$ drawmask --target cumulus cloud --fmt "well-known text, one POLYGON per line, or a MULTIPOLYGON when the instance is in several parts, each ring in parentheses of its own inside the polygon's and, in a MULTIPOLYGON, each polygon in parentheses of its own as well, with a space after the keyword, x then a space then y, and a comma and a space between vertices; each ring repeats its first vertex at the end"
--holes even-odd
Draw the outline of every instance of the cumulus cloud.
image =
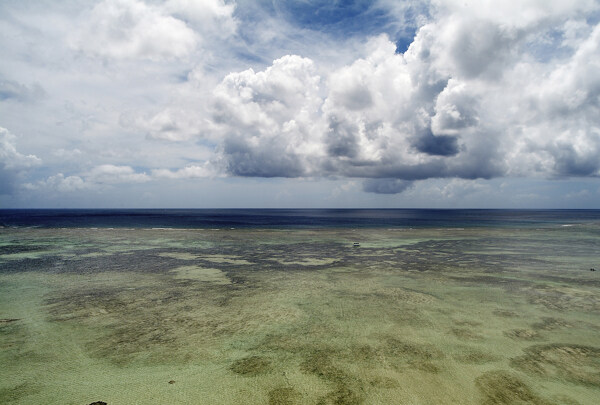
POLYGON ((80 176, 69 176, 65 177, 63 173, 58 173, 58 174, 51 176, 46 179, 38 181, 34 183, 26 183, 23 187, 28 190, 49 189, 61 192, 72 192, 91 188, 91 184, 85 182, 80 176))
MULTIPOLYGON (((445 88, 445 84, 433 92, 431 82, 422 83, 411 65, 413 59, 397 53, 394 44, 383 35, 368 43, 369 55, 330 74, 323 90, 319 86, 321 80, 315 73, 312 61, 295 56, 288 56, 274 62, 272 66, 262 72, 248 71, 229 75, 218 88, 215 94, 215 111, 212 118, 219 124, 222 138, 221 161, 225 162, 225 170, 234 175, 272 177, 276 176, 289 177, 320 175, 408 180, 450 176, 490 177, 490 170, 472 171, 473 161, 481 159, 481 143, 476 137, 472 142, 472 149, 460 144, 457 135, 432 133, 431 123, 437 97, 445 88)), ((375 191, 374 183, 364 188, 375 191)), ((461 118, 455 115, 454 128, 461 118)), ((475 122, 477 118, 467 118, 475 122)))
POLYGON ((238 73, 228 74, 215 90, 212 117, 216 132, 221 141, 219 149, 220 155, 217 164, 231 174, 241 176, 274 177, 295 177, 309 175, 314 162, 323 154, 317 139, 321 132, 320 109, 322 102, 319 92, 320 77, 316 73, 313 62, 307 58, 291 55, 274 61, 272 66, 261 72, 255 72, 251 69, 238 73))
POLYGON ((84 190, 97 190, 124 184, 128 184, 145 183, 153 181, 166 179, 171 180, 210 178, 218 177, 220 175, 211 164, 208 162, 203 164, 190 165, 180 169, 172 170, 163 168, 150 170, 149 173, 142 171, 138 171, 129 166, 119 166, 110 164, 106 164, 95 166, 90 169, 79 174, 70 175, 66 176, 62 173, 50 176, 45 179, 34 182, 24 184, 23 187, 29 190, 38 190, 42 189, 63 192, 70 192, 84 190))
POLYGON ((240 176, 275 177, 328 176, 365 178, 364 191, 380 193, 401 193, 415 180, 438 178, 486 179, 503 176, 598 176, 600 167, 600 27, 582 28, 581 16, 598 6, 585 0, 568 7, 562 2, 550 2, 544 7, 525 1, 516 10, 501 7, 497 14, 492 4, 477 3, 465 13, 463 2, 436 2, 433 18, 419 29, 412 44, 404 54, 398 53, 395 45, 384 35, 371 39, 365 46, 366 54, 349 65, 317 75, 319 68, 312 60, 292 55, 274 61, 273 65, 260 72, 250 70, 228 75, 214 92, 212 121, 217 124, 220 143, 218 160, 228 174, 240 176), (569 51, 542 59, 532 45, 550 32, 564 38, 562 46, 569 51))
POLYGON ((573 46, 571 57, 548 66, 539 66, 539 64, 523 64, 513 74, 512 80, 519 85, 512 88, 510 93, 504 95, 503 99, 508 111, 518 109, 509 115, 507 130, 511 136, 506 138, 512 140, 512 150, 508 151, 507 158, 515 174, 523 175, 537 173, 559 177, 582 176, 600 176, 600 165, 598 157, 600 152, 600 80, 598 73, 600 66, 600 26, 596 26, 590 34, 573 46))
POLYGON ((477 108, 479 101, 476 94, 470 91, 464 82, 462 83, 454 79, 450 79, 442 92, 438 94, 435 104, 435 114, 431 120, 431 124, 432 132, 436 134, 454 135, 458 135, 465 129, 479 125, 479 117, 477 112, 477 108))
POLYGON ((8 194, 12 192, 16 186, 17 179, 30 168, 41 164, 41 159, 34 155, 24 155, 18 152, 15 145, 16 137, 4 128, 0 127, 0 194, 8 194))
POLYGON ((139 173, 129 166, 120 166, 109 164, 103 164, 95 167, 85 174, 86 180, 94 183, 101 184, 132 183, 146 182, 150 180, 150 176, 145 173, 139 173))
POLYGON ((211 163, 207 163, 202 165, 190 165, 178 170, 160 169, 156 169, 152 170, 152 177, 158 179, 190 179, 199 178, 214 177, 218 176, 218 172, 209 164, 211 163))
POLYGON ((66 176, 62 173, 58 173, 47 178, 33 183, 28 183, 24 185, 25 188, 34 190, 47 188, 64 192, 69 191, 74 191, 86 189, 92 189, 104 186, 110 186, 120 184, 143 183, 151 180, 151 176, 143 172, 138 172, 130 166, 120 166, 109 164, 95 166, 89 170, 78 175, 70 175, 66 176))
POLYGON ((12 169, 23 169, 38 165, 42 162, 40 159, 34 155, 24 155, 18 152, 15 145, 16 137, 5 128, 0 127, 0 160, 5 168, 12 169))

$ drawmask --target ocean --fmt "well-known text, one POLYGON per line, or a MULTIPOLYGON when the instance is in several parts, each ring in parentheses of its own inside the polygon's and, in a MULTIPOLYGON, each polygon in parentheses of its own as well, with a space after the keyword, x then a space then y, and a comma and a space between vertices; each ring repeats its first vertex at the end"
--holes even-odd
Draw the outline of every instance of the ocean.
POLYGON ((91 227, 146 228, 160 227, 185 229, 215 227, 258 228, 283 228, 296 229, 300 228, 405 227, 472 227, 493 226, 497 227, 518 226, 542 226, 600 221, 600 210, 491 210, 487 209, 473 210, 458 209, 452 210, 424 209, 126 209, 48 209, 28 210, 0 210, 0 226, 11 227, 71 228, 76 227, 87 228, 91 227))
POLYGON ((284 210, 0 210, 0 404, 13 404, 401 404, 597 404, 600 391, 600 210, 284 210))

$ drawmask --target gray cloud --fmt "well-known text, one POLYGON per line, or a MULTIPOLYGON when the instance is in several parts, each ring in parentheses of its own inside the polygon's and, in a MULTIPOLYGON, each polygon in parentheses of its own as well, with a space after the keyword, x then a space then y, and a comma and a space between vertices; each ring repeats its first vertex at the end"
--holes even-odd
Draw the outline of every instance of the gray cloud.
POLYGON ((555 173, 560 176, 586 177, 587 176, 600 176, 600 133, 597 137, 596 144, 590 145, 588 150, 584 152, 577 151, 574 145, 570 144, 556 144, 550 151, 554 159, 554 165, 555 173))
POLYGON ((223 154, 224 158, 223 163, 228 173, 238 176, 249 177, 299 177, 305 174, 305 169, 298 156, 292 153, 285 153, 285 145, 272 145, 268 148, 263 147, 257 148, 250 145, 241 138, 232 138, 225 140, 223 147, 223 154))
POLYGON ((489 21, 457 19, 447 24, 445 30, 449 34, 446 38, 448 42, 450 59, 455 68, 453 72, 457 77, 474 78, 483 75, 487 75, 491 78, 496 78, 502 74, 513 53, 520 34, 517 29, 508 29, 489 21))
POLYGON ((340 121, 334 116, 330 117, 329 128, 326 137, 327 153, 333 157, 345 157, 352 158, 356 157, 359 151, 358 138, 357 136, 358 128, 351 123, 340 121))
POLYGON ((452 156, 457 154, 459 150, 458 146, 457 137, 448 135, 443 135, 435 136, 429 131, 415 139, 414 145, 419 151, 430 155, 443 156, 452 156))
POLYGON ((30 87, 28 87, 15 81, 8 80, 0 78, 0 101, 5 100, 28 101, 34 101, 44 96, 45 92, 39 84, 34 84, 30 87))
POLYGON ((363 190, 367 192, 382 194, 395 194, 400 193, 404 191, 413 185, 412 181, 408 181, 396 179, 387 179, 368 179, 363 182, 363 190))

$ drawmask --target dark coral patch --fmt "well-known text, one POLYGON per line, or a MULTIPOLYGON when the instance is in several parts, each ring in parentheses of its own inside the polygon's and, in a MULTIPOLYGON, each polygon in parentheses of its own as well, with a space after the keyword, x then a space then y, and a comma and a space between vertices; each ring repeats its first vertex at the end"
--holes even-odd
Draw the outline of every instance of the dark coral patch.
POLYGON ((553 330, 568 327, 572 325, 562 319, 555 318, 551 317, 543 317, 541 322, 533 323, 532 328, 536 330, 553 330))
POLYGON ((519 404, 548 405, 553 404, 534 393, 525 383, 514 374, 501 370, 496 370, 487 372, 478 377, 475 381, 477 387, 485 398, 483 405, 519 404))
POLYGON ((237 374, 248 376, 255 376, 268 373, 272 369, 270 360, 266 358, 259 356, 250 356, 236 361, 230 366, 230 370, 237 374))
POLYGON ((515 329, 509 330, 504 332, 504 335, 512 339, 519 340, 541 340, 541 335, 537 331, 530 329, 515 329))
POLYGON ((301 395, 294 388, 290 387, 281 387, 271 390, 268 394, 268 405, 291 405, 299 403, 301 395))
POLYGON ((519 369, 530 374, 539 375, 546 377, 560 379, 579 384, 600 387, 600 348, 588 346, 569 344, 548 344, 546 345, 537 345, 531 346, 525 349, 525 354, 511 360, 511 366, 519 369))

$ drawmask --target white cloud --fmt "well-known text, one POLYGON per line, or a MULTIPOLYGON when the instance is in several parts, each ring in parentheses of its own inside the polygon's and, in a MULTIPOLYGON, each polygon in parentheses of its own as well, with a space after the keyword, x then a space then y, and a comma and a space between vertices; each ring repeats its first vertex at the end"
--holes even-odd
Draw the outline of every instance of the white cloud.
POLYGON ((315 62, 295 56, 286 56, 262 72, 247 71, 228 75, 215 92, 213 120, 220 127, 222 168, 232 175, 268 177, 335 176, 381 179, 366 181, 364 190, 384 193, 401 192, 414 180, 433 178, 488 178, 508 175, 529 176, 592 176, 600 174, 599 108, 600 80, 599 48, 600 26, 588 32, 588 36, 573 40, 567 22, 589 9, 590 2, 580 2, 566 9, 563 4, 553 3, 540 8, 531 2, 521 6, 525 17, 512 21, 501 10, 497 16, 491 9, 492 4, 479 4, 465 14, 456 3, 438 3, 440 16, 421 27, 405 55, 395 53, 395 46, 385 35, 374 38, 367 43, 365 56, 344 67, 325 73, 325 80, 317 80, 315 62), (543 61, 527 51, 527 39, 551 30, 548 21, 563 21, 564 35, 571 38, 572 53, 543 61), (304 129, 290 133, 285 130, 291 123, 304 129), (300 60, 304 67, 290 77, 285 74, 298 68, 300 60))
POLYGON ((86 181, 88 181, 99 184, 133 183, 146 182, 150 180, 150 176, 145 173, 139 173, 129 166, 120 166, 109 164, 104 164, 95 167, 85 174, 86 181))
POLYGON ((41 180, 35 183, 27 183, 22 186, 26 189, 31 190, 48 189, 63 192, 72 192, 91 188, 90 184, 85 182, 80 176, 69 176, 65 177, 63 173, 58 173, 58 174, 51 176, 44 180, 41 180))
POLYGON ((16 137, 5 128, 0 127, 0 194, 8 194, 13 191, 19 178, 29 169, 33 167, 41 165, 41 159, 34 155, 24 155, 19 152, 15 145, 16 137))
POLYGON ((451 78, 444 89, 437 97, 435 104, 435 114, 432 118, 431 126, 433 134, 440 135, 459 135, 467 128, 473 127, 479 124, 477 109, 479 102, 477 95, 470 92, 465 84, 451 78))
POLYGON ((122 114, 120 120, 120 124, 126 128, 133 128, 146 134, 148 138, 175 142, 188 140, 199 135, 203 122, 196 114, 194 110, 188 110, 176 107, 168 107, 154 114, 143 114, 138 113, 122 114))
POLYGON ((432 0, 437 19, 447 15, 459 15, 467 19, 474 19, 492 22, 502 25, 523 28, 536 27, 541 23, 545 23, 554 19, 562 19, 576 15, 583 15, 598 10, 598 3, 594 0, 572 0, 568 1, 558 0, 522 0, 518 2, 511 2, 492 0, 432 0))
POLYGON ((104 0, 96 5, 82 22, 72 42, 75 47, 91 55, 121 59, 141 58, 153 60, 157 60, 186 57, 193 51, 199 40, 195 32, 182 21, 166 13, 159 6, 149 5, 139 0, 104 0))
POLYGON ((317 138, 321 135, 320 108, 322 101, 319 95, 319 87, 320 79, 311 60, 293 55, 288 55, 274 61, 272 66, 261 72, 255 72, 251 69, 238 73, 228 74, 214 91, 213 118, 214 130, 221 139, 220 154, 218 164, 231 174, 242 176, 275 177, 297 177, 309 174, 312 160, 318 160, 323 153, 319 146, 317 138))
MULTIPOLYGON (((395 53, 395 46, 384 35, 368 42, 368 55, 352 64, 330 73, 324 89, 318 88, 319 80, 311 61, 297 56, 288 56, 277 61, 263 72, 247 71, 227 76, 215 92, 215 111, 212 118, 220 127, 222 142, 221 156, 225 170, 234 175, 295 177, 310 175, 325 175, 413 180, 435 177, 488 177, 501 170, 492 163, 477 171, 480 161, 496 153, 493 149, 481 156, 488 142, 477 137, 463 138, 472 144, 459 149, 459 136, 432 133, 431 126, 437 97, 444 89, 449 79, 433 82, 421 80, 420 69, 412 65, 422 63, 413 57, 395 53)), ((470 101, 471 97, 460 90, 460 83, 448 88, 447 104, 470 101)), ((477 123, 477 117, 454 117, 453 127, 473 125, 477 123)), ((463 115, 469 113, 467 106, 461 106, 463 115)), ((385 190, 400 190, 404 187, 389 187, 385 190)), ((369 183, 367 190, 378 189, 369 183)))
POLYGON ((452 179, 446 184, 442 187, 441 191, 441 195, 449 199, 463 199, 466 197, 476 193, 485 194, 489 194, 494 191, 486 184, 479 181, 469 181, 462 179, 452 179))
POLYGON ((0 127, 0 162, 5 169, 16 169, 14 170, 24 169, 39 165, 41 161, 36 155, 24 155, 18 152, 15 145, 16 137, 5 128, 0 127))
POLYGON ((199 49, 210 48, 212 41, 229 37, 235 34, 238 24, 233 15, 234 5, 225 3, 221 0, 170 0, 165 2, 151 3, 138 0, 104 0, 96 4, 93 8, 83 19, 71 39, 71 46, 90 55, 119 59, 145 59, 156 61, 186 58, 199 49))
POLYGON ((183 179, 206 178, 210 178, 218 176, 218 174, 215 170, 209 163, 201 165, 190 165, 178 170, 160 169, 152 170, 152 177, 158 179, 183 179))
POLYGON ((26 189, 31 190, 43 189, 64 192, 69 192, 83 190, 98 190, 125 184, 130 184, 145 183, 158 180, 166 179, 170 180, 181 179, 189 179, 212 178, 219 176, 210 163, 205 163, 201 165, 190 165, 178 170, 160 169, 152 169, 149 174, 145 172, 139 172, 129 166, 118 166, 110 164, 105 164, 96 166, 78 175, 73 175, 65 176, 62 172, 47 178, 33 183, 27 183, 22 186, 26 189))
POLYGON ((235 4, 227 4, 222 0, 169 0, 164 5, 164 9, 172 15, 193 25, 195 29, 203 33, 204 36, 217 34, 221 36, 228 36, 234 34, 236 31, 238 23, 233 16, 235 8, 235 4))

